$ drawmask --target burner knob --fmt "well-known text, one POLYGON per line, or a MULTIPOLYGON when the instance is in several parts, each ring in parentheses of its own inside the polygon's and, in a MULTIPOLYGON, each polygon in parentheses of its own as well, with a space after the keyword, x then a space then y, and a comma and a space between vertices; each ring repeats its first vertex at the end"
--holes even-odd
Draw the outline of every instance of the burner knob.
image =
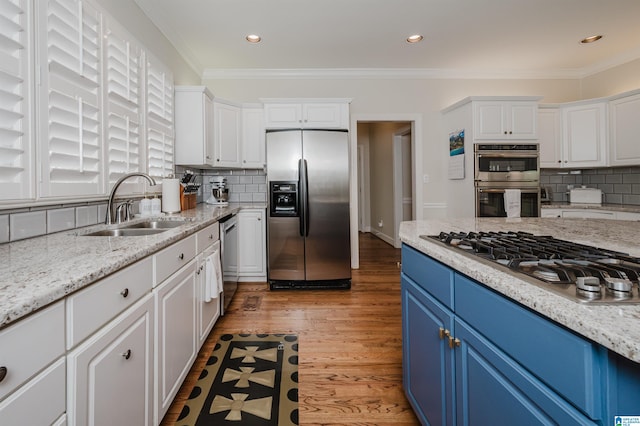
POLYGON ((608 289, 615 292, 621 292, 630 293, 632 288, 632 283, 630 280, 618 278, 612 278, 608 277, 605 278, 606 284, 608 289))
POLYGON ((591 277, 577 277, 576 283, 579 290, 590 292, 598 293, 601 291, 600 282, 598 278, 589 276, 591 277))

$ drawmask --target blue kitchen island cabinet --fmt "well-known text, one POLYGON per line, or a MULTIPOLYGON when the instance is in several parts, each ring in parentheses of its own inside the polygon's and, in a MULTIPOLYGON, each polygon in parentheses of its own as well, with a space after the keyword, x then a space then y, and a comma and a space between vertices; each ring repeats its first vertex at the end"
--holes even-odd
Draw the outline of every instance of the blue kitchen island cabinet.
POLYGON ((640 415, 640 366, 580 336, 470 279, 405 244, 402 250, 402 275, 403 375, 405 393, 423 425, 490 425, 507 424, 530 425, 613 425, 613 415, 640 415))

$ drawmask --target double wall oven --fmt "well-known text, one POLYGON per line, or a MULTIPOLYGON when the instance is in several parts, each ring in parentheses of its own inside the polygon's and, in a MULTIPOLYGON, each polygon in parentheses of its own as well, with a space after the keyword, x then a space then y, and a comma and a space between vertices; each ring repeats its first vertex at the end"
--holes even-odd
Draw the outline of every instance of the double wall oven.
POLYGON ((474 144, 475 171, 474 176, 476 211, 476 217, 506 217, 505 200, 505 189, 517 189, 520 193, 521 217, 540 217, 539 149, 538 144, 474 144))

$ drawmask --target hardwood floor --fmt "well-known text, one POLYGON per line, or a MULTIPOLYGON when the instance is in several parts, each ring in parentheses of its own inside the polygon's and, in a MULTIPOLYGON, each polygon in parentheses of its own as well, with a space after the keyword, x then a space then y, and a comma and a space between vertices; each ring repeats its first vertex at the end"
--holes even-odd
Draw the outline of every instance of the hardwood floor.
POLYGON ((368 234, 360 234, 360 269, 352 271, 352 290, 287 290, 269 291, 267 283, 241 283, 227 313, 216 324, 170 409, 162 422, 162 426, 179 425, 176 420, 219 336, 228 333, 296 333, 299 337, 299 417, 301 425, 419 425, 405 397, 402 386, 401 307, 399 270, 400 250, 368 234), (256 310, 245 310, 245 301, 259 305, 256 310))

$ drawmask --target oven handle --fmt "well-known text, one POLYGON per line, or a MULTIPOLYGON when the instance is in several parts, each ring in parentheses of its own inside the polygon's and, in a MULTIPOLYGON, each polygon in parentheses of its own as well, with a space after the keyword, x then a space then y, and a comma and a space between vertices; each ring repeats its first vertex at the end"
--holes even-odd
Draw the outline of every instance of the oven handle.
POLYGON ((477 188, 478 193, 479 192, 494 193, 504 193, 505 189, 519 189, 523 193, 538 193, 540 189, 536 188, 507 188, 495 189, 481 188, 477 188))
POLYGON ((528 158, 537 159, 539 155, 532 155, 530 152, 526 153, 520 153, 511 151, 508 153, 501 152, 493 153, 484 153, 480 154, 480 153, 475 154, 477 158, 487 157, 492 158, 528 158))

